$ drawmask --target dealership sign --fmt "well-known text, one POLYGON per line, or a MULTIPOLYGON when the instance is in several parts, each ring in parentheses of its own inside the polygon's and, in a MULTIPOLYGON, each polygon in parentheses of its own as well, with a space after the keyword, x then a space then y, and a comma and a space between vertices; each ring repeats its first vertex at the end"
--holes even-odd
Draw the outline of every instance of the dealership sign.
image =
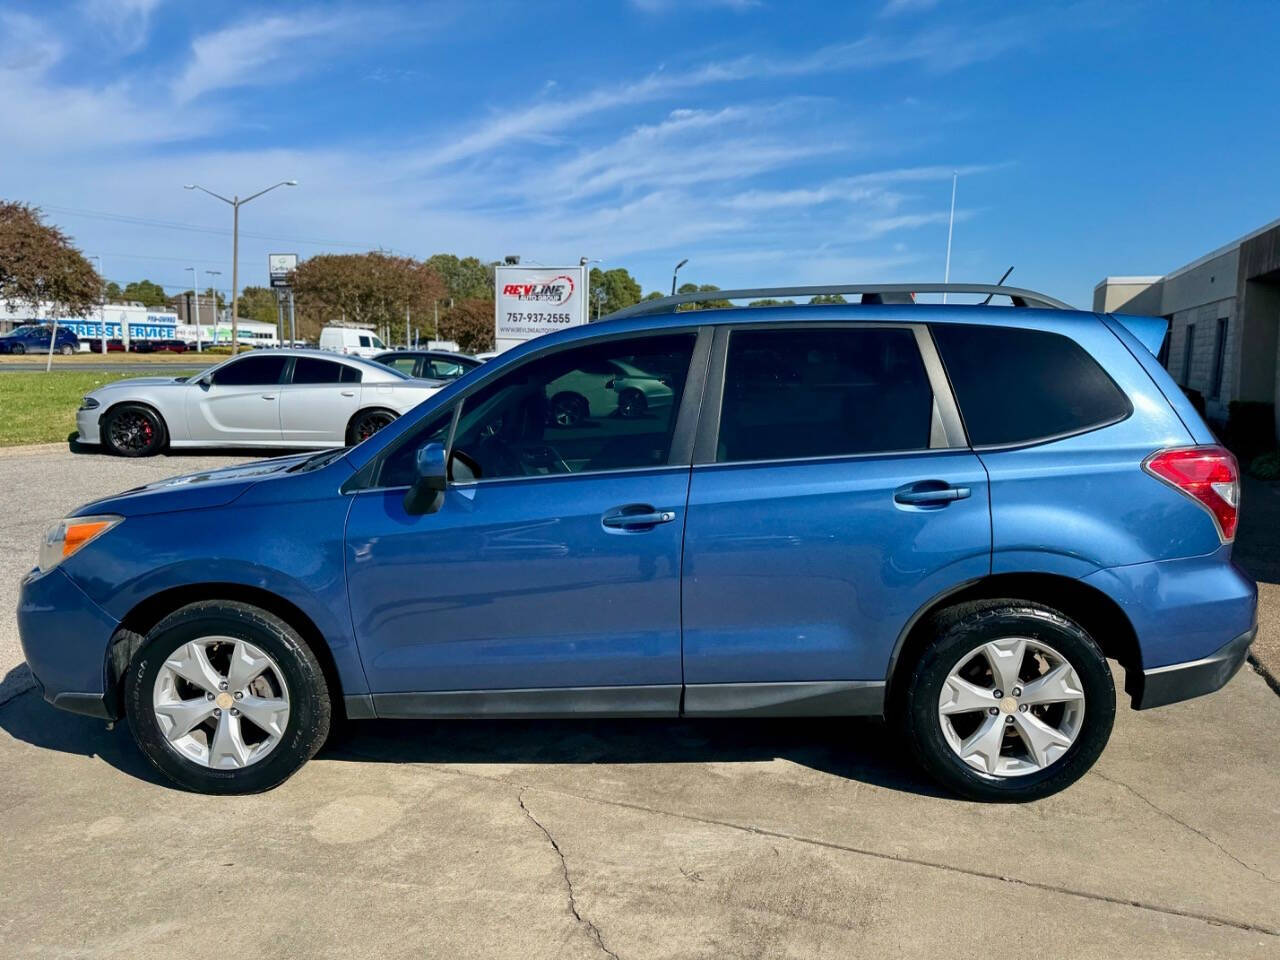
POLYGON ((495 336, 497 349, 504 349, 523 341, 551 332, 587 322, 587 274, 585 265, 560 268, 511 265, 495 266, 495 336))
POLYGON ((297 267, 297 254, 269 254, 269 272, 270 284, 272 288, 290 287, 292 283, 292 276, 297 267))

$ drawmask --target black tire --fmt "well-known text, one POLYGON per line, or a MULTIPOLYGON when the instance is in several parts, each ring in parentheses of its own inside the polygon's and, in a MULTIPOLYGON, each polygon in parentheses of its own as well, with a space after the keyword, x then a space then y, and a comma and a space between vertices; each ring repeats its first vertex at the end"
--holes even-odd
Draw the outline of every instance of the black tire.
POLYGON ((642 416, 647 412, 647 399, 643 392, 635 388, 628 388, 620 394, 618 404, 619 415, 625 418, 634 418, 642 416))
POLYGON ((119 456, 134 458, 155 455, 164 450, 168 443, 167 426, 157 411, 143 404, 126 403, 112 408, 100 419, 100 435, 102 444, 112 453, 119 456))
POLYGON ((1011 598, 959 605, 936 620, 936 639, 924 650, 912 670, 897 707, 905 735, 922 767, 944 786, 962 796, 978 801, 1021 802, 1043 798, 1066 788, 1086 773, 1104 750, 1114 724, 1116 697, 1113 679, 1104 654, 1092 637, 1080 626, 1050 607, 1011 598), (1004 637, 1025 637, 1045 643, 1066 658, 1079 677, 1084 696, 1084 716, 1074 741, 1061 756, 1035 772, 1014 776, 997 776, 980 771, 962 761, 945 739, 939 714, 939 701, 946 678, 962 659, 985 642, 1004 637))
POLYGON ((578 394, 565 392, 557 395, 552 398, 548 415, 550 425, 563 428, 571 428, 580 424, 590 416, 589 404, 585 397, 578 394))
POLYGON ((68 344, 64 344, 60 349, 60 353, 65 356, 71 356, 75 351, 73 347, 68 344))
POLYGON ((272 789, 290 777, 320 749, 328 735, 331 719, 331 697, 318 661, 301 636, 283 620, 257 607, 233 601, 205 601, 184 606, 153 628, 129 664, 124 683, 125 711, 134 738, 150 762, 169 779, 185 789, 208 794, 252 794, 272 789), (278 744, 259 761, 237 769, 211 769, 181 754, 171 746, 160 729, 152 703, 154 684, 164 661, 188 641, 213 636, 246 640, 268 654, 275 662, 288 688, 289 716, 278 744))
POLYGON ((16 355, 22 355, 26 353, 26 350, 24 345, 20 343, 15 343, 10 348, 10 352, 16 355))
POLYGON ((354 415, 348 426, 346 437, 346 444, 351 447, 370 437, 388 425, 396 419, 397 415, 392 411, 384 409, 371 409, 362 411, 354 415))

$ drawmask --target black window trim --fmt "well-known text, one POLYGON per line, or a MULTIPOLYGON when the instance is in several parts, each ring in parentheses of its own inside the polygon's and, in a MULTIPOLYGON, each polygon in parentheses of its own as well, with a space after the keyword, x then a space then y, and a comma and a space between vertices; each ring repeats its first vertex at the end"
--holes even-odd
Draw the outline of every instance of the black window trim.
MULTIPOLYGON (((521 366, 561 351, 629 340, 692 334, 695 338, 684 390, 673 431, 667 464, 585 471, 577 473, 484 478, 461 482, 449 481, 451 487, 470 489, 478 485, 640 473, 666 472, 689 469, 692 461, 694 442, 705 391, 714 327, 709 325, 691 324, 687 326, 653 328, 620 334, 603 330, 600 335, 548 346, 528 354, 516 364, 495 364, 495 369, 449 401, 453 410, 446 446, 446 463, 451 453, 462 407, 471 395, 521 366)), ((404 490, 410 485, 377 486, 372 484, 386 459, 408 441, 417 427, 429 418, 443 414, 445 407, 422 416, 395 442, 379 452, 340 487, 341 494, 404 490)))
POLYGON ((970 449, 950 384, 926 324, 909 322, 868 322, 846 321, 822 322, 785 321, 770 323, 745 323, 723 324, 716 327, 693 455, 693 467, 698 468, 729 468, 761 464, 812 463, 935 454, 970 449), (716 458, 724 391, 729 339, 733 331, 782 330, 795 332, 815 329, 859 330, 874 329, 905 329, 913 332, 934 397, 934 423, 931 429, 930 447, 925 448, 799 457, 786 457, 720 462, 716 458))
MULTIPOLYGON (((1008 443, 969 445, 969 449, 977 453, 1006 451, 1039 446, 1094 432, 1124 422, 1134 414, 1134 407, 1128 394, 1115 380, 1107 369, 1076 338, 1057 330, 1023 326, 1011 327, 1000 324, 967 324, 958 322, 947 326, 977 326, 1029 330, 1064 337, 1076 345, 1097 367, 1115 388, 1124 402, 1125 412, 1110 419, 1091 424, 1078 429, 1008 443)), ((968 431, 967 424, 964 428, 967 437, 968 431)), ((950 377, 948 372, 947 377, 950 389, 950 377)))
MULTIPOLYGON (((273 359, 272 355, 265 352, 247 351, 217 365, 209 374, 210 383, 216 386, 219 373, 247 360, 264 358, 273 359)), ((235 384, 231 386, 259 387, 272 386, 284 386, 291 385, 292 375, 293 357, 285 356, 283 361, 278 379, 274 383, 264 384, 235 384)))

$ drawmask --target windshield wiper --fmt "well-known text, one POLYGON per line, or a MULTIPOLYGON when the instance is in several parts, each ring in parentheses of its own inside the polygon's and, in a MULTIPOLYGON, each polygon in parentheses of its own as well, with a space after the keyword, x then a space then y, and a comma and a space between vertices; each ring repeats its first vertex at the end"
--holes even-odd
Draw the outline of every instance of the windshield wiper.
POLYGON ((295 473, 308 472, 326 466, 344 454, 345 449, 340 448, 334 450, 322 451, 289 468, 286 472, 295 473))

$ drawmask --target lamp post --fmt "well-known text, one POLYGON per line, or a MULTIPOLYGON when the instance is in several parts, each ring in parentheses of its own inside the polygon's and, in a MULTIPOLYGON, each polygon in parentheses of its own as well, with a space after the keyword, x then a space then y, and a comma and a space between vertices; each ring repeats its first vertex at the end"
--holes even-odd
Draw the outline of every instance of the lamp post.
POLYGON ((238 224, 239 210, 241 206, 281 186, 296 186, 298 182, 294 180, 285 180, 243 198, 236 195, 229 199, 198 184, 185 184, 184 189, 201 191, 233 207, 233 224, 232 323, 231 335, 233 355, 238 353, 238 224))
POLYGON ((105 286, 106 282, 103 273, 102 259, 100 255, 93 255, 91 259, 96 260, 98 265, 98 271, 101 283, 99 308, 100 306, 100 313, 101 351, 105 356, 108 352, 107 343, 107 338, 105 316, 105 286))
MULTIPOLYGON (((213 320, 211 326, 213 333, 214 346, 217 342, 217 326, 218 320, 217 297, 217 289, 211 286, 214 295, 213 314, 213 320)), ((221 271, 215 270, 206 270, 206 277, 221 276, 221 271)), ((201 341, 200 339, 201 335, 199 328, 197 328, 197 352, 202 352, 201 341)))
POLYGON ((673 271, 673 276, 671 290, 671 295, 674 296, 676 292, 677 275, 679 270, 688 263, 688 258, 687 258, 680 261, 675 267, 673 271))

